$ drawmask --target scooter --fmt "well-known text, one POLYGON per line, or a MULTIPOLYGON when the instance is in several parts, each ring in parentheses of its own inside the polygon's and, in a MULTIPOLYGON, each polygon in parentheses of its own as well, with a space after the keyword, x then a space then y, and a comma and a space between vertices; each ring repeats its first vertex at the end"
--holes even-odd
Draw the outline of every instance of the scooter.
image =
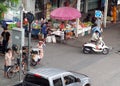
POLYGON ((31 55, 31 66, 35 66, 39 63, 41 59, 40 54, 40 49, 38 48, 32 48, 31 55))
POLYGON ((83 45, 83 50, 82 48, 83 53, 87 54, 92 53, 101 53, 105 55, 109 53, 109 47, 105 45, 104 41, 102 40, 101 39, 101 43, 97 45, 94 43, 90 42, 86 43, 83 45))

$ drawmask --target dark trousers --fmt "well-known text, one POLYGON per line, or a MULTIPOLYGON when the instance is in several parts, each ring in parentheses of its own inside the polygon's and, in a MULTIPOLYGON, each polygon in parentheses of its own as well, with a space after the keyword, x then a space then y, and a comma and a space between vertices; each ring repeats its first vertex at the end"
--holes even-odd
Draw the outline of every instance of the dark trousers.
POLYGON ((3 43, 2 53, 6 54, 4 53, 6 52, 8 45, 8 41, 4 40, 3 39, 2 45, 3 43))

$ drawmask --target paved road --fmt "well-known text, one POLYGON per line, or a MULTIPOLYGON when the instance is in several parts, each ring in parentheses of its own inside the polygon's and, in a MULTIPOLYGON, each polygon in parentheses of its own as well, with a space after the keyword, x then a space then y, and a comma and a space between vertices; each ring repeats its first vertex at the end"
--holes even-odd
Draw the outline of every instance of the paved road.
MULTIPOLYGON (((111 24, 108 28, 104 30, 103 34, 103 38, 106 44, 112 48, 112 49, 108 55, 96 54, 88 54, 88 55, 81 53, 81 47, 85 41, 86 43, 88 39, 89 41, 90 35, 84 37, 80 37, 77 39, 73 39, 66 42, 66 44, 59 44, 61 43, 53 44, 46 44, 45 50, 45 54, 44 58, 41 62, 41 64, 36 67, 44 67, 42 66, 51 67, 55 67, 64 69, 69 70, 71 70, 86 74, 90 77, 92 82, 92 86, 119 86, 120 84, 120 71, 119 67, 120 63, 120 53, 116 51, 120 50, 120 31, 119 27, 120 27, 119 23, 115 25, 113 25, 111 24)), ((5 57, 0 57, 1 58, 0 63, 0 86, 10 86, 19 80, 18 77, 16 77, 12 79, 7 79, 3 77, 3 58, 5 57)), ((38 40, 32 40, 32 45, 35 45, 37 41, 38 40)))

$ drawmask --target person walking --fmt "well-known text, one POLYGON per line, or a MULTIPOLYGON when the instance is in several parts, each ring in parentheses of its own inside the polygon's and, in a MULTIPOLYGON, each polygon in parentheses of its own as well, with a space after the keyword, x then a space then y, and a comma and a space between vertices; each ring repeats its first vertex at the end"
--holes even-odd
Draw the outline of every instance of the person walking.
POLYGON ((5 55, 4 68, 4 77, 7 77, 7 72, 8 68, 12 66, 12 59, 14 59, 12 55, 12 49, 10 48, 9 47, 6 51, 5 55))
POLYGON ((6 51, 9 43, 10 41, 10 32, 8 32, 8 25, 5 25, 7 26, 2 28, 4 29, 2 33, 1 32, 2 43, 3 47, 2 48, 2 52, 4 55, 6 51))
POLYGON ((45 22, 42 26, 41 29, 42 37, 45 41, 46 40, 47 34, 48 22, 45 22))
POLYGON ((116 23, 117 17, 117 10, 116 6, 112 6, 112 18, 113 18, 112 22, 115 23, 116 23))

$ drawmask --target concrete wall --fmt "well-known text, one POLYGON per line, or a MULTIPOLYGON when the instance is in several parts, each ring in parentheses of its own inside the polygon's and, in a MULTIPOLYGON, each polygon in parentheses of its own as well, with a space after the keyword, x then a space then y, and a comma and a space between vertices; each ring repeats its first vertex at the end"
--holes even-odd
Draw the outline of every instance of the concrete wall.
POLYGON ((23 0, 24 9, 27 11, 32 12, 34 15, 35 13, 35 0, 23 0))

